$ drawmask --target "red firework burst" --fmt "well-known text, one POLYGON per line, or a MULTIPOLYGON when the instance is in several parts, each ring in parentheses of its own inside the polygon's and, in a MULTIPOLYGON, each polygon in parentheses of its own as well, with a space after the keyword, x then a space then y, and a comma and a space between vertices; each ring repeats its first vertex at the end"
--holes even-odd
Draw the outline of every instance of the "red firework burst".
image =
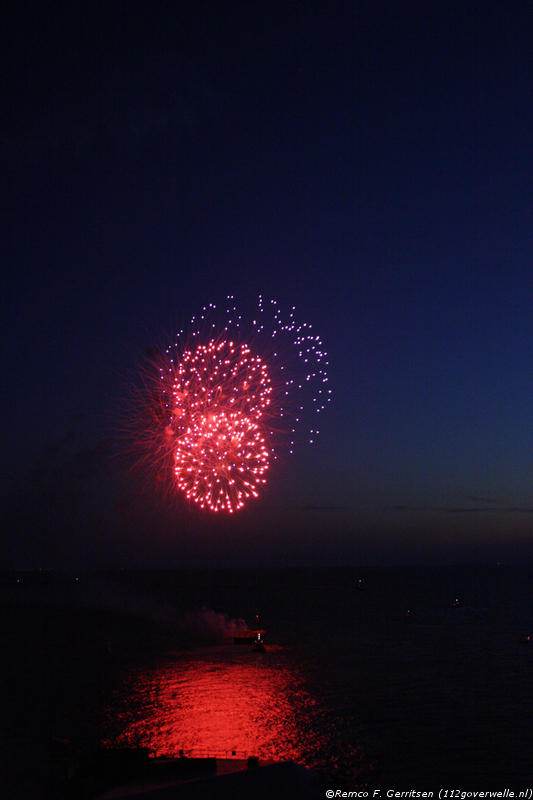
POLYGON ((221 411, 199 417, 177 440, 175 447, 175 472, 178 488, 184 491, 187 498, 213 511, 226 510, 231 513, 243 507, 246 499, 258 496, 258 489, 265 481, 264 474, 268 468, 270 453, 259 425, 243 415, 233 412, 229 415, 221 411))
POLYGON ((174 469, 178 488, 184 491, 187 498, 213 511, 224 510, 232 512, 241 508, 248 497, 257 496, 257 488, 266 481, 263 476, 268 468, 270 450, 266 443, 267 435, 263 425, 270 402, 272 387, 266 366, 259 357, 253 357, 247 344, 238 345, 221 338, 198 346, 195 351, 187 350, 179 363, 171 368, 165 377, 170 384, 166 392, 172 397, 170 421, 166 431, 175 457, 174 469))
MULTIPOLYGON (((322 410, 330 392, 323 387, 327 380, 320 340, 307 325, 296 326, 292 313, 284 323, 275 302, 266 309, 260 297, 256 315, 247 328, 234 308, 226 309, 227 319, 222 323, 211 305, 201 317, 192 319, 185 345, 181 345, 182 333, 175 345, 154 360, 158 369, 157 388, 147 380, 145 408, 137 410, 153 460, 156 451, 159 468, 170 469, 174 485, 190 501, 205 509, 232 513, 242 508, 248 499, 257 497, 266 480, 266 475, 280 440, 286 439, 292 445, 295 427, 304 415, 305 397, 316 412, 322 410)), ((319 432, 311 429, 312 436, 319 432)))

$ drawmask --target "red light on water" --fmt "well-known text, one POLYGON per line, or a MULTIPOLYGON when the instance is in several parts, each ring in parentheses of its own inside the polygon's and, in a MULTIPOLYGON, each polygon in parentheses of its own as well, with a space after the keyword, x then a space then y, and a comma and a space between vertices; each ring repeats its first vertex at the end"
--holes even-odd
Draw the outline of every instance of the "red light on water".
POLYGON ((253 755, 265 759, 288 759, 303 762, 303 743, 306 733, 298 727, 298 707, 309 703, 294 673, 279 663, 270 666, 262 657, 239 648, 233 661, 210 654, 193 661, 178 661, 161 666, 154 670, 138 672, 132 691, 137 701, 124 709, 123 729, 114 740, 105 743, 114 746, 140 746, 152 748, 158 755, 178 756, 182 754, 192 756, 230 757, 234 753, 239 759, 253 755))

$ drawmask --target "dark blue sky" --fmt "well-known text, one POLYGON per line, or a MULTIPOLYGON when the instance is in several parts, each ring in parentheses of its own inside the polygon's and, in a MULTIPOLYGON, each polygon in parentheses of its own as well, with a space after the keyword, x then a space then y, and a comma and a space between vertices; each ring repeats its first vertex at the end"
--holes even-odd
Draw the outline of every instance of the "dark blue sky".
POLYGON ((223 2, 195 2, 16 3, 2 26, 1 164, 3 208, 0 253, 6 269, 2 317, 4 358, 2 492, 7 519, 0 555, 5 566, 249 565, 531 560, 533 553, 533 369, 533 149, 533 6, 523 2, 223 2), (262 500, 231 521, 209 520, 141 491, 115 455, 116 408, 127 414, 124 381, 146 348, 183 324, 206 303, 219 302, 231 292, 246 306, 259 292, 297 310, 315 325, 330 355, 331 403, 316 445, 304 448, 273 475, 262 500))

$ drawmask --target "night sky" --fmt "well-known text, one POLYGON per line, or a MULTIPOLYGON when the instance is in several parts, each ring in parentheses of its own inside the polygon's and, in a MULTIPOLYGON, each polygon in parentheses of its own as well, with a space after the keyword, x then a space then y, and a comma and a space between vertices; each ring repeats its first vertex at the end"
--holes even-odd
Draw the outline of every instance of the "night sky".
POLYGON ((0 557, 2 567, 138 567, 330 565, 409 563, 531 562, 533 555, 533 245, 533 6, 528 2, 254 1, 240 2, 70 2, 17 2, 4 14, 1 37, 1 218, 3 391, 2 504, 4 521, 0 557), (303 439, 293 457, 276 466, 263 496, 231 519, 203 515, 141 483, 122 452, 120 419, 128 418, 136 370, 146 351, 186 324, 207 303, 222 303, 229 293, 244 308, 262 293, 314 325, 328 351, 331 400, 313 446, 303 439))

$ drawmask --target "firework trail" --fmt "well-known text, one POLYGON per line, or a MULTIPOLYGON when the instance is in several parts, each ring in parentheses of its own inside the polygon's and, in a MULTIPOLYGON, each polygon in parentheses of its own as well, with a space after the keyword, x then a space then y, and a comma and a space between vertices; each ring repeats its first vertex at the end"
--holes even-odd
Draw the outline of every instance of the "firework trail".
MULTIPOLYGON (((204 308, 202 314, 192 319, 187 332, 180 332, 173 345, 157 358, 157 386, 148 392, 148 407, 140 415, 150 428, 148 438, 155 442, 166 468, 171 467, 175 486, 191 501, 206 509, 232 513, 243 507, 247 500, 258 496, 271 462, 286 445, 292 450, 296 430, 310 414, 321 412, 331 397, 327 385, 327 360, 320 341, 309 324, 296 324, 293 308, 285 320, 275 300, 265 304, 261 297, 251 319, 245 320, 229 297, 223 314, 213 305, 204 308)), ((318 430, 309 428, 311 441, 318 430)))

